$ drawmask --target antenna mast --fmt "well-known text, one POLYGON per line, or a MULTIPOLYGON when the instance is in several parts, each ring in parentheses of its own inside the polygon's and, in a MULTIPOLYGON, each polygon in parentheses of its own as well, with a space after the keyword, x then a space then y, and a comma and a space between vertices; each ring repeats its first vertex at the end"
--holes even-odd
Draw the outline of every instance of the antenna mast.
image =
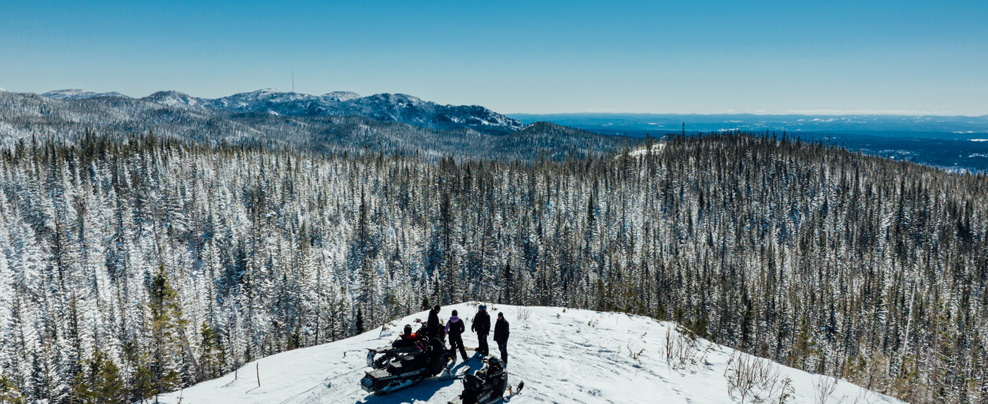
POLYGON ((292 71, 292 91, 294 94, 295 90, 295 84, 294 75, 294 71, 292 71))

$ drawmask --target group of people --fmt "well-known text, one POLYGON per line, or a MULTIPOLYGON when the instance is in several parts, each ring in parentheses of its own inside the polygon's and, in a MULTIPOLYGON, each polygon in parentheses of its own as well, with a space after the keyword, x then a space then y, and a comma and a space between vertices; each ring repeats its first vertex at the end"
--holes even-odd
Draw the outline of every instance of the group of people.
MULTIPOLYGON (((430 311, 424 332, 426 333, 425 337, 443 339, 443 336, 448 336, 451 349, 460 353, 464 361, 468 360, 462 339, 462 335, 465 331, 464 320, 458 317, 457 309, 452 311, 452 315, 444 327, 439 320, 440 305, 436 305, 430 311)), ((479 341, 476 352, 489 357, 489 348, 487 340, 491 328, 490 317, 486 310, 486 305, 480 304, 471 325, 471 331, 476 333, 479 341)), ((509 335, 509 324, 500 311, 495 322, 493 339, 497 343, 500 353, 501 361, 506 365, 508 360, 507 343, 509 335)), ((406 325, 401 341, 411 341, 423 336, 411 333, 411 327, 406 325)))

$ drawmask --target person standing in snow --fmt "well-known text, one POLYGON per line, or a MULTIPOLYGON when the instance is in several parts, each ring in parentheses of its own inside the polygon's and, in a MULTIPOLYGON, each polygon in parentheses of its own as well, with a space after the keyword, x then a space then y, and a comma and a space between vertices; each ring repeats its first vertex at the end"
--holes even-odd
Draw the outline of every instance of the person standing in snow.
POLYGON ((493 340, 497 343, 501 358, 501 361, 506 365, 508 361, 507 350, 506 348, 509 335, 509 323, 504 318, 503 313, 498 312, 498 319, 495 325, 493 340))
POLYGON ((465 329, 464 325, 457 315, 457 311, 453 309, 452 315, 445 327, 446 334, 449 336, 450 347, 454 352, 458 349, 461 354, 464 361, 466 361, 467 357, 461 336, 465 329))
POLYGON ((429 337, 442 339, 442 332, 441 334, 442 327, 438 315, 441 309, 441 307, 437 304, 430 311, 428 316, 427 325, 427 333, 429 337))
POLYGON ((471 330, 477 333, 479 343, 479 347, 477 348, 477 352, 485 356, 489 355, 489 349, 487 341, 487 337, 490 331, 490 317, 486 310, 486 305, 481 304, 478 308, 478 311, 472 322, 471 330))

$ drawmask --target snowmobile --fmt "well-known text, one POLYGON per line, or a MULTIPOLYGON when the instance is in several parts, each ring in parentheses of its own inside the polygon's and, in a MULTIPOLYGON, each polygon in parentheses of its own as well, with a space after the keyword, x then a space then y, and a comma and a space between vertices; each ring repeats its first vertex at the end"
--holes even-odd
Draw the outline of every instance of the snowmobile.
POLYGON ((437 375, 447 368, 454 359, 455 352, 447 349, 440 340, 432 338, 422 351, 395 354, 393 359, 384 368, 368 370, 360 382, 361 386, 365 391, 378 395, 384 395, 415 384, 429 377, 437 375))
MULTIPOLYGON (((366 360, 368 366, 374 369, 384 369, 395 359, 400 355, 414 353, 423 350, 426 342, 424 337, 419 341, 411 342, 405 341, 399 337, 391 346, 387 346, 376 348, 368 348, 368 352, 366 360)), ((424 326, 419 330, 417 335, 426 335, 424 326)), ((410 329, 410 326, 405 327, 410 329)))
POLYGON ((463 380, 464 389, 463 393, 454 400, 449 402, 449 404, 486 404, 494 402, 502 397, 508 385, 508 375, 500 360, 496 358, 488 358, 481 369, 472 374, 466 375, 463 380))

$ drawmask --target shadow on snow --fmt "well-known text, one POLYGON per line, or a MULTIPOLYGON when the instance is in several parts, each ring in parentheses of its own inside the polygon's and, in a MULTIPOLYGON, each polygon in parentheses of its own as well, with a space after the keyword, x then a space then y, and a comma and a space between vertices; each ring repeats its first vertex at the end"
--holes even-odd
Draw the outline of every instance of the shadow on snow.
POLYGON ((440 390, 456 383, 466 374, 472 373, 481 368, 483 365, 479 358, 473 357, 467 361, 458 363, 450 369, 450 373, 457 376, 454 378, 442 379, 435 377, 426 379, 419 383, 404 389, 399 390, 390 394, 381 396, 375 395, 370 395, 355 402, 355 404, 394 404, 411 403, 417 401, 431 402, 430 399, 440 390))

